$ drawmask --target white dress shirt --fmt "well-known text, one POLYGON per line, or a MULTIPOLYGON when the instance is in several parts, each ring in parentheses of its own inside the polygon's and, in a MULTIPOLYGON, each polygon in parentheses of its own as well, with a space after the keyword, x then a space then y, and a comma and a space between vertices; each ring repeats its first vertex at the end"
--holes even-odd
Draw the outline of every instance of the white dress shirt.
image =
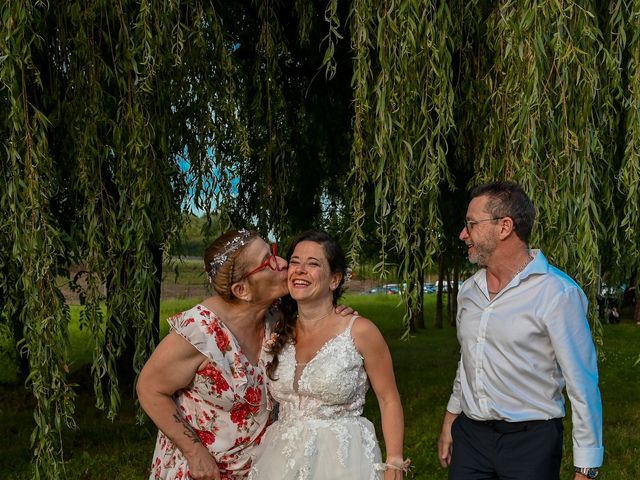
POLYGON ((477 420, 503 420, 512 422, 558 418, 565 415, 563 391, 565 385, 572 408, 574 465, 581 467, 599 467, 602 463, 604 451, 602 441, 602 406, 598 383, 597 358, 589 326, 586 317, 588 301, 580 288, 568 275, 549 264, 542 252, 532 249, 533 260, 493 299, 489 297, 485 268, 463 283, 458 296, 457 334, 461 349, 461 356, 447 410, 456 414, 463 412, 470 418, 477 420))

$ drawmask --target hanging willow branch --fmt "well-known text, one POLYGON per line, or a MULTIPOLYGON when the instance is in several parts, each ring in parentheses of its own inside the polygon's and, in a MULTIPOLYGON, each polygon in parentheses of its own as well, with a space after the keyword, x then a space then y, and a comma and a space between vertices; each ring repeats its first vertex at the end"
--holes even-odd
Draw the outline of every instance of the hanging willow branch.
POLYGON ((36 478, 47 468, 51 468, 51 476, 61 475, 61 466, 56 461, 61 451, 60 433, 63 425, 73 427, 74 395, 66 380, 68 358, 67 331, 69 312, 55 281, 58 267, 57 261, 64 253, 64 247, 58 227, 50 214, 50 202, 56 187, 55 179, 49 178, 48 172, 53 171, 52 159, 49 154, 48 131, 51 125, 37 104, 38 92, 42 91, 41 73, 35 64, 33 56, 43 44, 36 34, 44 16, 41 2, 7 2, 5 8, 13 15, 3 15, 2 50, 3 60, 0 66, 0 79, 9 105, 3 124, 3 151, 7 153, 3 165, 3 212, 11 222, 8 232, 12 246, 10 260, 20 272, 20 284, 6 292, 22 295, 22 299, 14 299, 14 305, 20 305, 15 311, 2 313, 17 316, 23 327, 24 348, 29 352, 29 372, 28 383, 36 401, 34 416, 36 425, 31 438, 36 460, 36 478))
POLYGON ((487 80, 491 96, 492 115, 485 131, 485 153, 476 166, 479 180, 491 178, 512 178, 522 183, 531 195, 539 212, 537 234, 533 242, 542 246, 553 261, 571 272, 594 301, 600 270, 600 248, 597 240, 607 234, 603 220, 614 213, 612 195, 614 178, 604 156, 599 109, 601 35, 593 5, 570 1, 558 2, 508 2, 501 2, 490 19, 489 44, 496 47, 496 57, 492 74, 487 80))
MULTIPOLYGON (((629 23, 627 36, 631 38, 628 49, 629 53, 629 59, 627 67, 628 89, 624 104, 627 112, 626 118, 625 133, 626 147, 624 151, 624 158, 619 177, 619 187, 624 198, 624 209, 620 224, 624 231, 626 246, 623 250, 628 265, 636 265, 637 269, 640 262, 640 249, 638 239, 640 231, 640 213, 637 208, 640 203, 640 119, 638 115, 640 111, 640 38, 637 34, 640 30, 640 1, 636 0, 629 3, 629 8, 627 16, 629 23)), ((637 283, 640 283, 640 274, 637 278, 637 283)))
POLYGON ((223 149, 225 141, 241 149, 247 143, 239 126, 230 45, 225 41, 215 9, 190 2, 121 1, 110 4, 82 0, 51 5, 44 2, 4 2, 1 63, 2 104, 8 114, 2 119, 2 141, 9 160, 2 163, 2 249, 11 253, 2 269, 1 293, 11 299, 2 303, 2 319, 18 326, 30 361, 29 381, 36 403, 33 439, 35 476, 61 477, 62 450, 59 438, 63 424, 73 427, 74 394, 66 382, 68 309, 57 286, 56 277, 72 263, 79 266, 81 302, 81 327, 92 331, 94 384, 98 406, 115 417, 120 403, 122 378, 130 383, 157 341, 157 316, 161 257, 180 223, 180 209, 186 196, 212 198, 225 178, 212 167, 210 145, 223 149), (187 189, 180 161, 186 150, 190 155, 192 176, 203 183, 187 189), (8 280, 20 272, 20 282, 12 287, 8 280))
MULTIPOLYGON (((382 239, 381 260, 377 270, 384 276, 388 246, 398 255, 400 276, 411 285, 421 285, 420 272, 432 264, 432 257, 438 249, 440 226, 438 207, 439 184, 447 175, 447 136, 453 125, 453 98, 450 32, 453 28, 447 2, 402 1, 378 2, 357 1, 353 3, 351 15, 355 61, 353 83, 355 87, 355 124, 353 153, 355 189, 352 206, 356 220, 352 229, 352 242, 356 248, 362 238, 363 186, 368 182, 374 183, 378 236, 382 239), (375 54, 375 69, 370 57, 375 54)), ((407 303, 407 322, 412 314, 411 305, 416 305, 423 291, 411 288, 407 303)))

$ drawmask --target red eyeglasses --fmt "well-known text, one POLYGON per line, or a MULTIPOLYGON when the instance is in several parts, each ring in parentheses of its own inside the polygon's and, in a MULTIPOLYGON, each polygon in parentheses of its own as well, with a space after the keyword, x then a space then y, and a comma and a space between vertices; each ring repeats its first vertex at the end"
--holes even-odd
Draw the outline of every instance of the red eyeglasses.
POLYGON ((247 273, 242 276, 241 280, 245 279, 254 274, 265 269, 265 268, 269 268, 274 271, 280 270, 277 260, 277 244, 273 243, 271 247, 271 253, 259 266, 247 273))

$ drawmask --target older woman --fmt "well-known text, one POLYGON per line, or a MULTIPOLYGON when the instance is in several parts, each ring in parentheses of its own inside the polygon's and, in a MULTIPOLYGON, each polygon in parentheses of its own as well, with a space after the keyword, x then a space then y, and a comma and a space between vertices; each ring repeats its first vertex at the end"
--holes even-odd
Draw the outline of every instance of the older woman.
POLYGON ((270 348, 273 358, 268 367, 269 390, 280 405, 278 420, 269 427, 249 478, 261 480, 340 480, 401 479, 409 464, 403 458, 403 412, 395 381, 390 352, 378 328, 368 319, 355 316, 345 318, 335 314, 335 304, 342 291, 346 270, 345 256, 336 241, 324 232, 309 231, 302 234, 293 244, 288 269, 288 285, 291 297, 297 302, 297 313, 290 315, 276 327, 270 348), (369 381, 377 397, 381 412, 382 427, 387 453, 386 462, 382 462, 373 424, 361 416, 369 381))
POLYGON ((151 478, 211 480, 237 479, 244 478, 249 468, 252 450, 259 442, 269 420, 264 365, 259 359, 265 334, 264 315, 275 300, 287 293, 286 274, 287 262, 276 255, 275 244, 272 248, 253 232, 241 230, 227 232, 206 249, 204 257, 205 266, 214 294, 196 306, 169 319, 171 331, 159 344, 140 373, 137 385, 137 391, 141 405, 160 430, 153 459, 151 478))

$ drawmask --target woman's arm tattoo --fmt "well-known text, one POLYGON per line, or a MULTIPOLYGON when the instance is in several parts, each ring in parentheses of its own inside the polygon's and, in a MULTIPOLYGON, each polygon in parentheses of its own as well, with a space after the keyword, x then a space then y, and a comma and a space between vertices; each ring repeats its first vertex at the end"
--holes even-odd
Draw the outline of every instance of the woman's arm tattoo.
POLYGON ((194 430, 192 426, 181 416, 178 410, 173 416, 176 422, 182 424, 185 429, 182 433, 189 438, 195 443, 201 443, 199 438, 197 434, 194 430))

